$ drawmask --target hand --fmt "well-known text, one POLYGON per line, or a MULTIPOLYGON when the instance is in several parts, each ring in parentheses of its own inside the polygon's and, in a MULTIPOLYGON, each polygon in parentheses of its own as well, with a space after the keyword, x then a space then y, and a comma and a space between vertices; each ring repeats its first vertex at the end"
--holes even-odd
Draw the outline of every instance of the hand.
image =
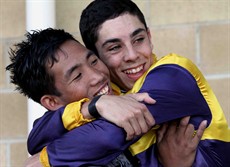
POLYGON ((25 167, 42 167, 42 164, 41 164, 39 159, 40 153, 38 153, 28 158, 25 163, 25 167))
POLYGON ((194 127, 192 124, 188 124, 190 117, 186 117, 180 120, 179 127, 177 123, 177 122, 170 123, 168 124, 164 124, 158 132, 157 136, 157 140, 158 156, 160 161, 163 165, 165 167, 169 167, 167 166, 174 167, 179 167, 177 166, 184 167, 188 167, 192 166, 193 163, 195 158, 196 153, 196 149, 207 125, 207 121, 202 121, 195 135, 194 132, 194 127))
POLYGON ((99 113, 104 118, 120 127, 124 128, 124 129, 127 133, 127 138, 125 139, 129 140, 136 136, 143 134, 141 133, 146 133, 155 123, 155 121, 151 114, 148 110, 146 106, 139 102, 144 102, 149 104, 153 104, 156 102, 146 93, 140 93, 136 94, 132 94, 121 96, 109 95, 105 95, 103 96, 97 101, 96 106, 99 113))

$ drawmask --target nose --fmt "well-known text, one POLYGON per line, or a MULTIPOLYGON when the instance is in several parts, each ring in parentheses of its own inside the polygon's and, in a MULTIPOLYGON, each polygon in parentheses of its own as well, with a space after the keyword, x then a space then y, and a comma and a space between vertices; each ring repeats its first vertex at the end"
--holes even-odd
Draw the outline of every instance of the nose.
POLYGON ((93 86, 97 85, 97 84, 102 82, 104 78, 104 74, 99 70, 95 68, 90 68, 90 73, 89 74, 90 80, 89 81, 91 86, 93 86))
POLYGON ((124 56, 124 60, 127 61, 133 61, 137 59, 138 57, 138 55, 134 47, 130 44, 131 45, 126 45, 126 51, 124 56))

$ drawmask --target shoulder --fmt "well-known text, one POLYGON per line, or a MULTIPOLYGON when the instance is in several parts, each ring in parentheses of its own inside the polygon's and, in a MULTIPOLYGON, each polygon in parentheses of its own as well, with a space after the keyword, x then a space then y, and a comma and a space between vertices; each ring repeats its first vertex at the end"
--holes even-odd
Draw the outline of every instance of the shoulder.
POLYGON ((195 67, 197 69, 196 65, 189 59, 185 57, 174 53, 171 53, 161 58, 153 64, 150 68, 150 70, 158 66, 169 64, 172 64, 177 65, 189 70, 195 67))
POLYGON ((151 66, 148 72, 149 74, 152 70, 156 70, 158 67, 162 68, 166 68, 169 70, 173 68, 176 69, 180 69, 180 70, 185 72, 190 75, 197 81, 198 85, 201 84, 207 84, 207 82, 203 75, 197 66, 189 59, 185 57, 174 53, 171 53, 167 55, 158 60, 158 61, 151 66))

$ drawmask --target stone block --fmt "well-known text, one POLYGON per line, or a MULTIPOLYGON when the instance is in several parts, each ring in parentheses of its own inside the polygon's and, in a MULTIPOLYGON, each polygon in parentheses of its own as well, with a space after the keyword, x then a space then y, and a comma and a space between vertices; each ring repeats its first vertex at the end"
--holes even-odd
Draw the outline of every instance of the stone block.
POLYGON ((227 24, 221 24, 217 25, 210 25, 202 26, 200 30, 200 43, 201 67, 205 74, 229 73, 230 66, 229 59, 230 55, 229 50, 230 44, 229 37, 230 39, 229 29, 229 25, 227 24))
POLYGON ((0 105, 1 106, 0 111, 0 124, 1 128, 0 135, 0 139, 5 138, 12 138, 23 137, 27 136, 27 103, 26 98, 18 93, 2 93, 0 94, 1 98, 0 105))

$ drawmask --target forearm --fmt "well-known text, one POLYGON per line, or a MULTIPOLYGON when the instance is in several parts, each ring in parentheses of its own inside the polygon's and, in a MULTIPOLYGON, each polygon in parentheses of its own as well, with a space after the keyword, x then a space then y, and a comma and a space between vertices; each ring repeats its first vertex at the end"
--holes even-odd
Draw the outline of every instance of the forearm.
POLYGON ((32 129, 28 138, 28 147, 29 153, 33 155, 34 154, 41 151, 41 149, 45 146, 50 142, 60 137, 70 130, 71 130, 88 122, 92 121, 91 117, 84 118, 80 111, 82 107, 84 110, 88 105, 88 99, 82 99, 82 100, 70 104, 55 111, 50 111, 46 112, 43 116, 34 122, 34 125, 32 129), (54 129, 55 126, 55 131, 54 129))
POLYGON ((126 142, 125 138, 126 134, 122 129, 104 120, 97 120, 90 123, 86 124, 67 133, 62 137, 54 141, 47 146, 47 150, 49 157, 50 164, 55 166, 56 164, 63 165, 68 165, 77 166, 90 164, 99 165, 104 165, 108 163, 116 157, 132 144, 134 140, 126 142))
MULTIPOLYGON (((158 124, 173 120, 187 116, 198 116, 194 119, 197 120, 194 122, 193 118, 191 119, 195 125, 195 126, 199 125, 202 120, 207 120, 209 125, 212 115, 207 102, 202 93, 195 78, 187 71, 183 68, 179 66, 169 64, 169 65, 160 66, 155 68, 149 72, 144 81, 143 84, 139 90, 139 92, 147 92, 151 97, 158 102, 154 105, 146 104, 149 110, 155 119, 156 123, 158 124)), ((201 83, 202 89, 206 89, 205 83, 201 83)))
POLYGON ((155 91, 148 91, 149 95, 157 101, 156 105, 150 105, 146 104, 146 105, 150 112, 153 116, 155 118, 156 124, 160 124, 179 119, 187 116, 191 116, 190 121, 195 127, 195 129, 197 129, 199 125, 203 120, 207 120, 209 125, 212 118, 211 111, 210 111, 206 102, 201 105, 196 105, 192 100, 188 100, 184 95, 175 95, 167 92, 159 91, 161 92, 155 91))
POLYGON ((28 138, 27 143, 28 152, 32 155, 33 155, 41 151, 43 148, 44 147, 55 138, 59 138, 60 137, 68 131, 64 128, 62 121, 62 118, 63 108, 60 108, 59 110, 55 112, 50 112, 52 111, 47 112, 40 118, 34 122, 33 128, 30 133, 28 138), (55 126, 55 131, 54 129, 55 126))

